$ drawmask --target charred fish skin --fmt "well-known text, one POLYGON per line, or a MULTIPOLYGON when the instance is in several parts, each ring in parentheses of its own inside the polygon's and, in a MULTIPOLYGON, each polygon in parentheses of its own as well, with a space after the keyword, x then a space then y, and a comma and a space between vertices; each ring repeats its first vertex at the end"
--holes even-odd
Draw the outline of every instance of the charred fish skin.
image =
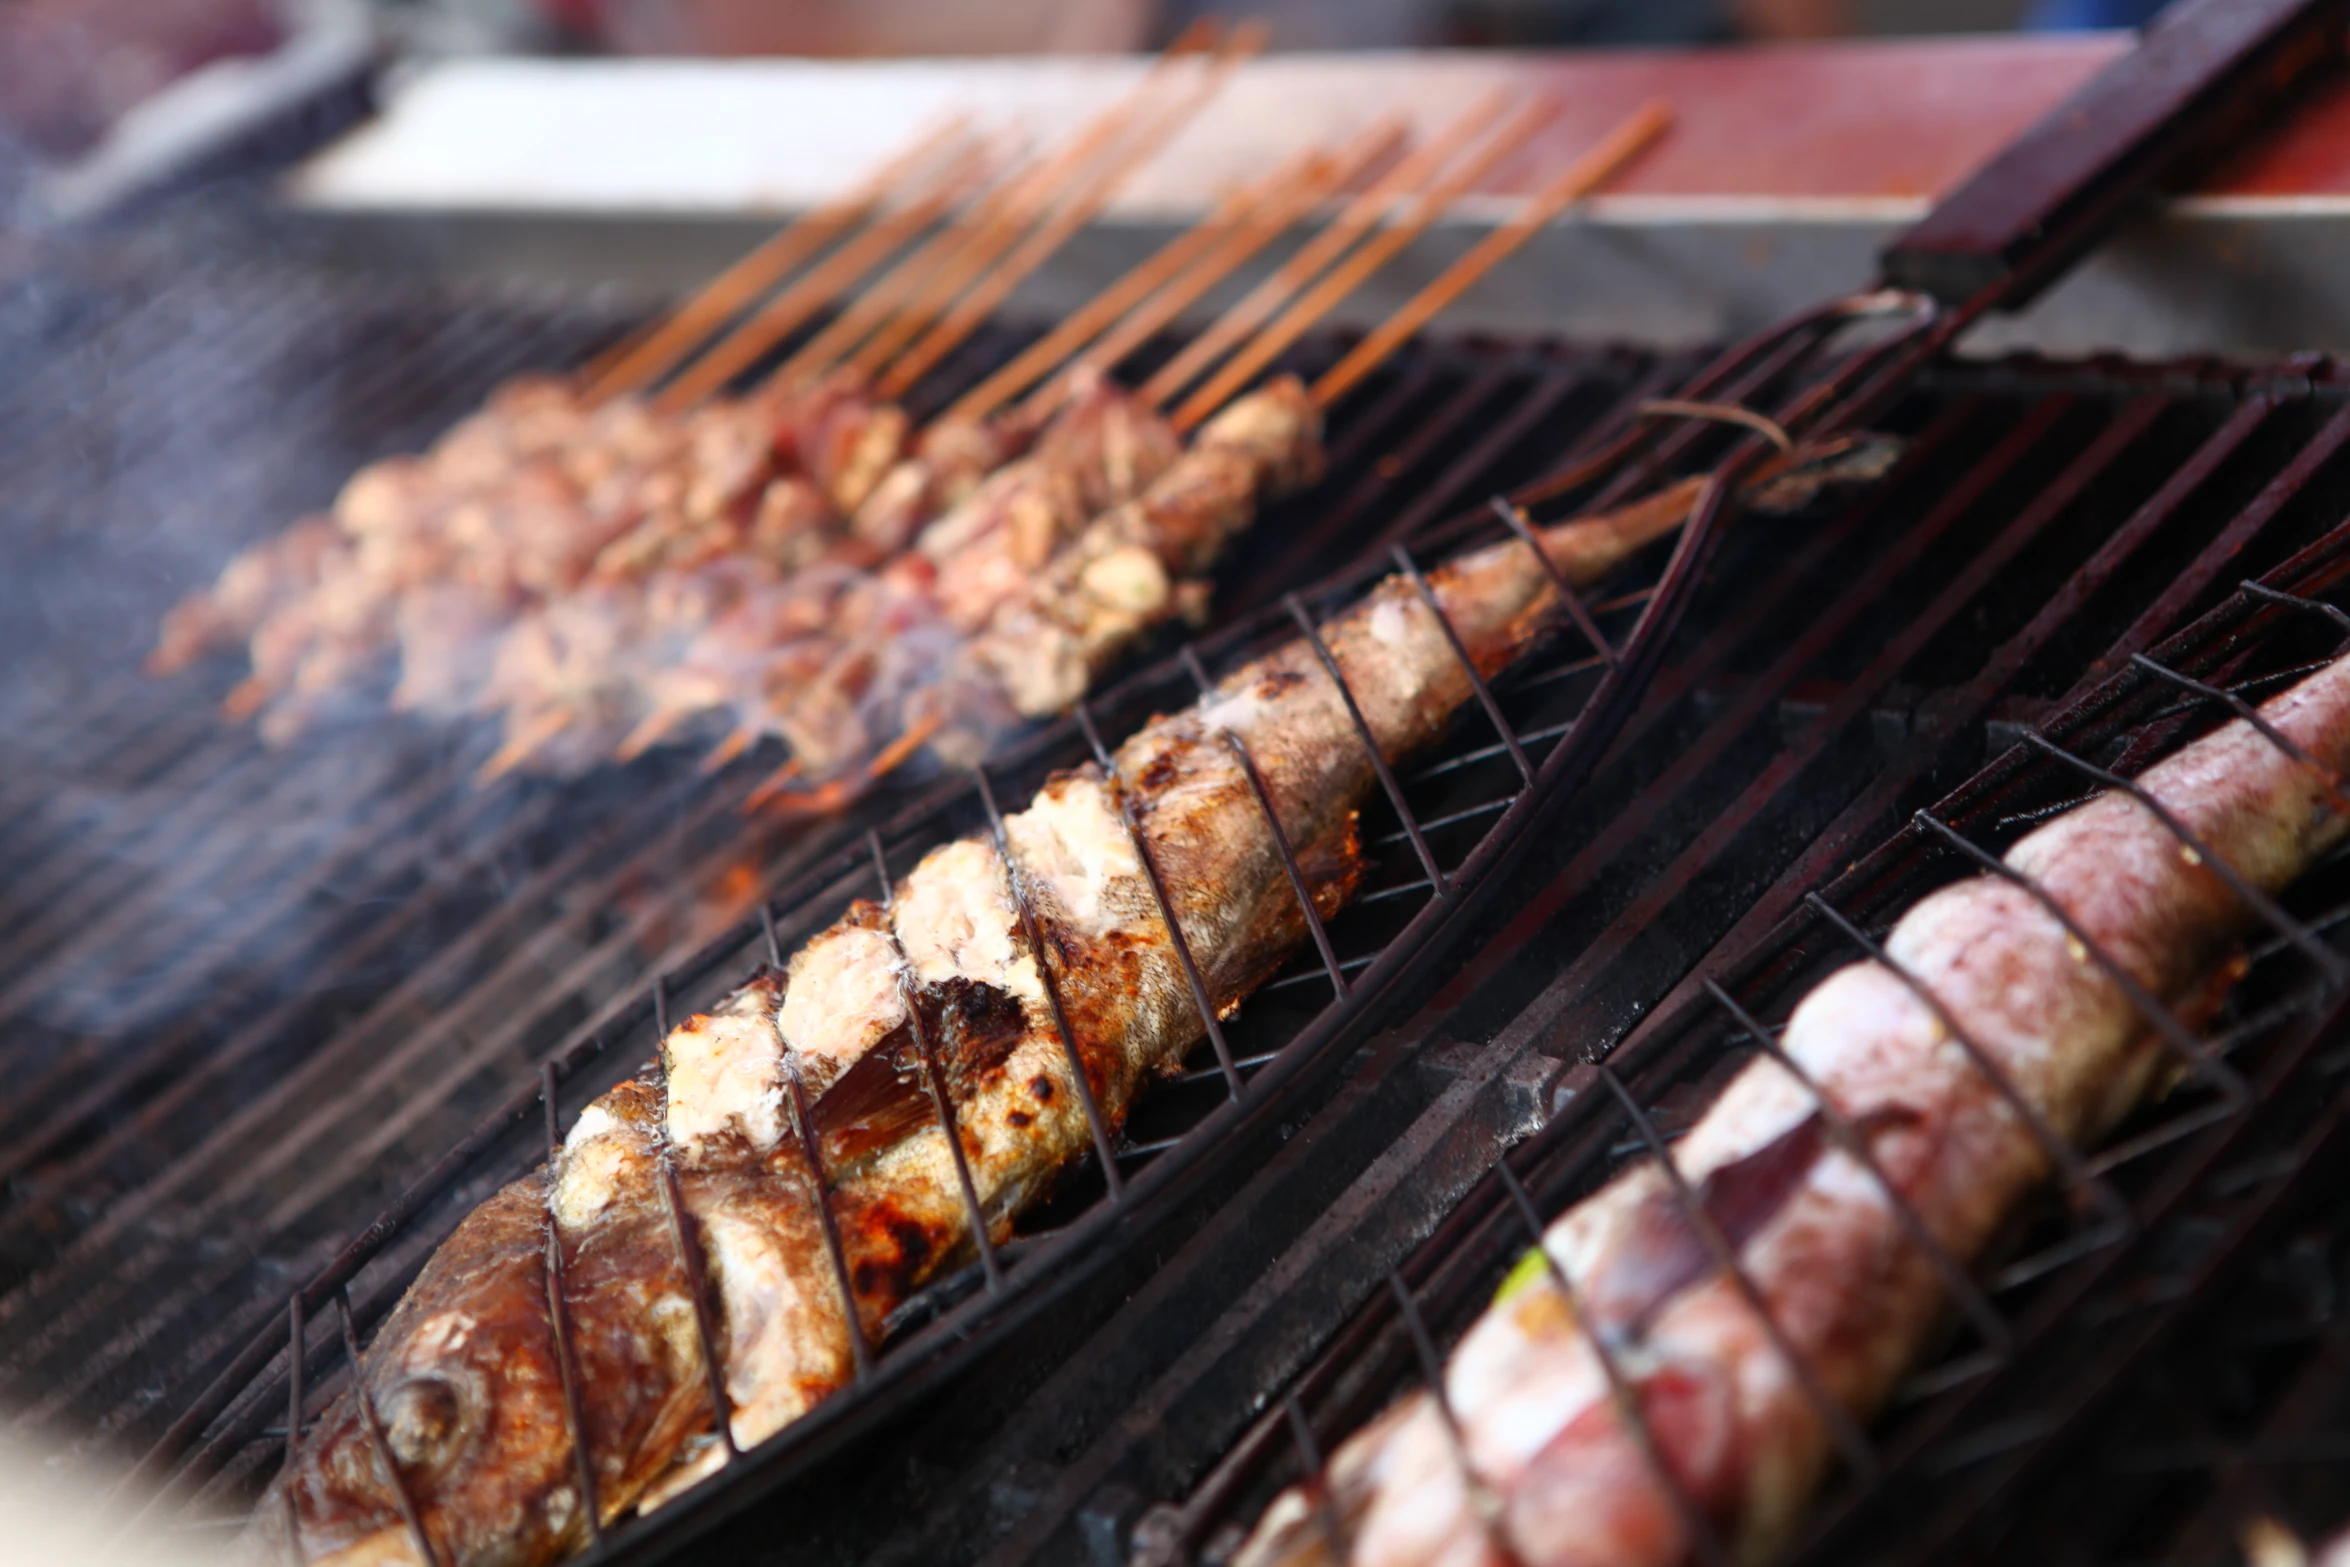
MULTIPOLYGON (((1617 1416, 1589 1335, 1614 1338, 1641 1413, 1677 1483, 1739 1560, 1762 1559, 1784 1544, 1834 1452, 1821 1416, 1738 1289, 1712 1267, 1654 1165, 1636 1166, 1549 1228, 1545 1245, 1578 1288, 1583 1321, 1542 1278, 1503 1298, 1467 1332, 1444 1375, 1480 1489, 1501 1502, 1491 1525, 1480 1511, 1431 1399, 1415 1394, 1336 1452, 1330 1473, 1355 1563, 1500 1562, 1547 1564, 1679 1562, 1692 1551, 1671 1496, 1617 1416)), ((1868 1167, 1819 1136, 1816 1102, 1796 1078, 1766 1056, 1745 1067, 1672 1154, 1686 1181, 1739 1216, 1729 1233, 1779 1332, 1834 1401, 1858 1418, 1874 1412, 1924 1343, 1942 1303, 1940 1281, 1868 1167)), ((2110 974, 2027 887, 1986 875, 1939 890, 1900 919, 1884 946, 2060 1137, 2092 1143, 2150 1092, 2164 1059, 2154 1032, 2110 974)), ((1781 1045, 1865 1137, 1876 1165, 1938 1241, 1962 1258, 1978 1251, 2016 1200, 2050 1175, 2048 1153, 1944 1020, 1894 969, 1870 960, 1839 970, 1796 1007, 1781 1045)), ((2215 870, 2135 798, 2109 792, 2032 832, 2005 856, 2150 994, 2192 1021, 2217 1006, 2252 916, 2215 870)), ((2219 859, 2266 892, 2280 890, 2350 831, 2334 792, 2350 753, 2350 659, 2343 659, 2266 704, 2263 717, 2317 764, 2305 765, 2245 722, 2232 723, 2144 773, 2138 782, 2219 859)), ((1237 1561, 1250 1567, 1329 1560, 1312 1508, 1294 1491, 1274 1505, 1237 1561)))
MULTIPOLYGON (((366 1355, 368 1383, 405 1453, 401 1475, 448 1567, 552 1561, 585 1541, 542 1258, 550 1206, 564 1246, 567 1320, 581 1363, 584 1412, 603 1517, 659 1505, 721 1462, 688 1281, 664 1209, 661 1160, 669 1156, 712 1290, 734 1438, 746 1447, 781 1429, 853 1375, 853 1330, 877 1342, 894 1311, 977 1249, 951 1146, 930 1099, 928 1060, 936 1060, 987 1229, 996 1240, 1092 1147, 1072 1054, 1110 1133, 1154 1075, 1175 1069, 1205 1031, 1122 808, 1130 808, 1215 1005, 1227 1014, 1305 942, 1309 930, 1275 832, 1287 839, 1317 913, 1335 914, 1360 881, 1356 817, 1374 782, 1364 737, 1313 647, 1298 641, 1237 670, 1191 708, 1152 720, 1117 750, 1108 774, 1091 765, 1053 778, 1003 826, 1009 861, 988 835, 939 846, 896 883, 886 907, 866 903, 665 1041, 667 1084, 625 1082, 581 1114, 554 1173, 522 1180, 476 1211, 428 1264, 366 1355), (811 1114, 822 1169, 807 1167, 785 1077, 794 1064, 826 1087, 811 1114), (842 1303, 822 1234, 825 1200, 838 1227, 852 1302, 842 1303)), ((1387 581, 1320 631, 1379 751, 1399 761, 1439 737, 1473 689, 1438 613, 1401 579, 1387 581)), ((344 1397, 260 1505, 260 1537, 293 1496, 313 1560, 339 1550, 341 1567, 406 1555, 396 1496, 373 1466, 355 1404, 344 1397)), ((1497 674, 1540 637, 1557 595, 1529 546, 1509 540, 1428 573, 1429 590, 1481 673, 1497 674)), ((1548 553, 1596 575, 1666 527, 1600 518, 1546 532, 1548 553)))
MULTIPOLYGON (((564 1251, 566 1316, 601 1512, 607 1522, 627 1510, 710 1418, 686 1279, 669 1239, 657 1180, 658 1092, 632 1081, 586 1110, 567 1140, 551 1191, 543 1171, 509 1186, 467 1218, 396 1307, 365 1356, 366 1385, 404 1487, 443 1563, 550 1561, 587 1541, 543 1257, 552 1213, 564 1251)), ((414 1559, 413 1545, 354 1398, 347 1390, 305 1438, 292 1471, 279 1477, 255 1513, 260 1530, 281 1541, 290 1498, 308 1560, 345 1566, 414 1559)))

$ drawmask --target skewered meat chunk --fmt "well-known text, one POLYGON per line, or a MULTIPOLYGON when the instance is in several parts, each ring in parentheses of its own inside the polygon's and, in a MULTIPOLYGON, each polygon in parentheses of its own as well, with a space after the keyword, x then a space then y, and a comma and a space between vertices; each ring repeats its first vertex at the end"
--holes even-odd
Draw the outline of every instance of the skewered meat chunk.
POLYGON ((339 545, 339 532, 329 518, 311 517, 233 557, 210 588, 189 595, 168 613, 146 666, 152 674, 165 674, 185 667, 203 654, 247 638, 275 610, 316 582, 325 556, 339 545))
POLYGON ((1019 421, 1007 418, 991 420, 942 419, 927 427, 917 439, 914 453, 895 462, 857 507, 851 523, 854 535, 883 553, 895 553, 910 544, 925 525, 962 504, 986 476, 1024 453, 1035 430, 1019 421))
POLYGON ((1179 608, 1178 580, 1210 565, 1233 534, 1247 527, 1267 500, 1317 477, 1321 458, 1319 413, 1297 379, 1284 377, 1240 399, 1202 427, 1193 444, 1136 497, 1100 516, 1044 569, 994 605, 970 652, 975 663, 999 684, 1017 711, 1033 718, 1059 711, 1085 693, 1095 679, 1148 629, 1169 619, 1179 608))

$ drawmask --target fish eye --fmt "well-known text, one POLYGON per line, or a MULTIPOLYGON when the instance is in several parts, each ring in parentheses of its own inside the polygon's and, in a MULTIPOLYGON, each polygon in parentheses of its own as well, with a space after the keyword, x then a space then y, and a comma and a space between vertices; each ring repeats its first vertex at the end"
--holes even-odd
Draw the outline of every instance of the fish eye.
POLYGON ((379 1416, 389 1445, 401 1467, 438 1469, 450 1458, 462 1425, 462 1403, 457 1390, 448 1382, 435 1376, 421 1376, 404 1380, 377 1398, 379 1416))

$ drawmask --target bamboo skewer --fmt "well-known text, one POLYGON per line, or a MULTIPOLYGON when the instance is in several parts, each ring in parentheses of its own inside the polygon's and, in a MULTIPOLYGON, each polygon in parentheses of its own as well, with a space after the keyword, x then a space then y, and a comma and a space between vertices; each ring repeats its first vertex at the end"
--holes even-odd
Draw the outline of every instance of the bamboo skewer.
POLYGON ((952 304, 921 339, 881 372, 886 355, 872 360, 879 395, 892 398, 900 396, 983 323, 1021 281, 1028 277, 1098 213, 1131 175, 1163 149, 1223 87, 1238 68, 1263 49, 1268 33, 1262 23, 1245 23, 1239 27, 1193 89, 1140 127, 1094 176, 1024 238, 1003 261, 952 304))
POLYGON ((895 334, 899 322, 912 322, 901 343, 947 307, 966 284, 1004 252, 1049 205, 1054 192, 1084 170, 1142 114, 1171 72, 1201 49, 1213 32, 1213 24, 1193 30, 1156 60, 1139 84, 1077 131, 1061 148, 1034 158, 1026 168, 1003 181, 921 249, 900 262, 797 351, 768 379, 779 386, 807 381, 862 352, 877 332, 895 334))
POLYGON ((721 388, 925 230, 965 197, 979 171, 980 155, 974 150, 953 162, 932 187, 913 200, 882 217, 770 301, 721 342, 703 354, 654 397, 652 406, 658 413, 681 413, 721 388))
POLYGON ((1403 217, 1378 230, 1289 305, 1279 317, 1229 360, 1178 408, 1171 419, 1178 431, 1189 431, 1234 395, 1333 308, 1431 226, 1458 199, 1554 118, 1559 107, 1553 99, 1536 99, 1423 193, 1403 217))
POLYGON ((1373 127, 1338 155, 1323 178, 1311 179, 1262 203, 1200 266, 1177 279, 1092 344, 1079 362, 1062 370, 1023 402, 1017 416, 1024 422, 1040 421, 1060 405, 1076 382, 1077 370, 1084 364, 1108 372, 1174 320, 1212 288, 1287 231, 1328 195, 1343 189, 1394 151, 1406 132, 1403 122, 1396 117, 1373 127))
POLYGON ((1311 152, 1296 158, 1258 185, 1241 187, 1224 198, 1203 222, 1186 230, 970 390, 941 417, 958 422, 977 422, 1052 372, 1101 334, 1180 276, 1209 250, 1235 232, 1290 185, 1311 183, 1320 154, 1311 152))
POLYGON ((872 218, 894 192, 969 137, 969 116, 958 113, 888 158, 854 190, 807 213, 727 269, 664 320, 588 363, 582 373, 589 401, 598 402, 651 385, 677 367, 730 318, 850 230, 872 218))
POLYGON ((1511 100, 1505 89, 1486 95, 1348 204, 1327 228, 1307 243, 1146 382, 1139 392, 1146 406, 1160 407, 1247 337, 1390 213, 1396 202, 1417 191, 1494 124, 1511 100))
POLYGON ((1618 125, 1558 177, 1526 201, 1516 216, 1491 232, 1370 333, 1311 387, 1311 395, 1318 406, 1327 408, 1489 270, 1572 204, 1607 182, 1670 127, 1672 116, 1664 104, 1652 100, 1618 125))

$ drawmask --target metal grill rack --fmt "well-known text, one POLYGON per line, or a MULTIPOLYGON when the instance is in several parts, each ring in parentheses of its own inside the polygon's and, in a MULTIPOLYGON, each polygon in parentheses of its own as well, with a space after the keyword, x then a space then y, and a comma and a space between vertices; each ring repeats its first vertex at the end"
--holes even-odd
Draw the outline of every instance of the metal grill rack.
MULTIPOLYGON (((1784 877, 1760 907, 1784 908, 1765 937, 1688 972, 1653 1021, 1560 1079, 1539 1128, 1497 1162, 1248 1433, 1189 1503, 1154 1520, 1147 1555, 1219 1560, 1279 1484, 1302 1478, 1317 1493, 1321 1455, 1407 1384, 1434 1385, 1439 1347, 1467 1325, 1546 1221, 1631 1159, 1653 1158, 1756 1050, 1780 1058, 1775 1033, 1795 1000, 1827 973, 1863 955, 1885 961, 1876 936, 1930 888, 1971 873, 2005 875, 2077 928, 1996 856, 2040 819, 2104 788, 2136 794, 2131 776, 2350 646, 2350 616, 2335 603, 2350 572, 2350 528, 2339 528, 2236 592, 2187 630, 2143 652, 2123 642, 2116 673, 2062 708, 2017 727, 2018 742, 1967 784, 1914 814, 1892 840, 1835 878, 1784 877)), ((2176 1296, 2131 1289, 2160 1269, 2166 1221, 2210 1186, 2274 1187, 2332 1132, 2336 1095, 2318 1046, 2341 1026, 2350 967, 2337 945, 2350 883, 2350 855, 2337 853, 2279 900, 2246 885, 2173 820, 2160 818, 2235 887, 2264 929, 2247 950, 2252 967, 2217 1020, 2195 1028, 2137 989, 2108 954, 2085 948, 2122 986, 2179 1065, 2180 1085, 2097 1149, 2069 1149, 2023 1105, 1976 1045, 1952 1032, 2034 1131, 2057 1174, 2057 1191, 1977 1268, 1939 1251, 1905 1210, 1904 1224, 1944 1278, 1952 1306, 1949 1336, 1931 1365, 1915 1370, 1876 1429, 1865 1432, 1827 1401, 1791 1356, 1845 1462, 1795 1559, 1975 1559, 1957 1545, 2015 1479, 2071 1430, 2089 1398, 2107 1388, 2176 1306, 2176 1296)), ((1760 1306, 1727 1238, 1681 1182, 1672 1190, 1720 1267, 1760 1306)), ((2237 520, 2249 533, 2307 481, 2311 465, 2293 463, 2237 520)), ((1686 1496, 1676 1498, 1703 1560, 1727 1560, 1726 1548, 1686 1496)), ((2239 1212, 2197 1251, 2208 1270, 2257 1214, 2239 1212)), ((1823 1101, 1824 1134, 1868 1163, 1865 1146, 1823 1101)), ((1343 1523, 1325 1509, 1324 1524, 1345 1560, 1343 1523)), ((1553 1287, 1572 1290, 1552 1261, 1553 1287)))
MULTIPOLYGON (((1712 485, 1675 547, 1657 549, 1601 600, 1563 594, 1570 613, 1548 653, 1491 686, 1471 672, 1479 714, 1407 776, 1378 766, 1384 800, 1365 832, 1380 861, 1354 907, 1327 927, 1310 913, 1313 951, 1256 997, 1241 1029, 1210 1022, 1208 1044, 1171 1091, 1152 1096, 1116 1145, 1095 1107, 1086 1105, 1099 1157, 1011 1247, 981 1242, 978 1268, 920 1297, 895 1327, 870 1376, 699 1489, 695 1504, 628 1527, 597 1547, 601 1559, 631 1558, 668 1548, 907 1404, 990 1341, 1044 1310, 1115 1250, 1104 1239, 1180 1202, 1248 1133, 1288 1111, 1373 1023, 1388 993, 1435 962, 1493 889, 1495 868, 1580 784, 1630 711, 1697 583, 1733 494, 1727 481, 1712 485)), ((1182 650, 993 768, 943 790, 824 860, 763 904, 791 911, 780 930, 770 916, 705 944, 684 963, 659 970, 649 999, 615 1007, 550 1053, 551 1076, 514 1089, 360 1236, 294 1291, 292 1306, 249 1298, 241 1320, 292 1314, 295 1329, 358 1292, 361 1321, 385 1311, 422 1259, 496 1179, 532 1157, 514 1133, 542 1096, 594 1094, 630 1068, 647 1023, 665 1021, 670 996, 711 995, 747 966, 757 940, 789 943, 819 928, 860 891, 887 894, 892 866, 964 832, 1002 829, 997 793, 1032 789, 1051 768, 1101 753, 1101 737, 1197 696, 1223 671, 1302 630, 1398 566, 1426 592, 1414 554, 1390 524, 1367 565, 1182 650)), ((1774 408, 1764 428, 1833 429, 1883 398, 1934 335, 1936 312, 1910 296, 1883 296, 1822 310, 1724 357, 1689 383, 1672 422, 1626 420, 1594 454, 1489 507, 1476 507, 1409 541, 1428 554, 1527 535, 1526 505, 1607 503, 1684 464, 1708 462, 1736 438, 1713 434, 1715 395, 1774 408), (1904 321, 1842 357, 1822 358, 1849 325, 1892 315, 1904 321)), ((313 1403, 334 1396, 335 1379, 314 1380, 274 1329, 248 1340, 165 1432, 148 1465, 200 1483, 225 1470, 235 1484, 259 1462, 256 1440, 290 1378, 314 1386, 313 1403)), ((951 1123, 952 1103, 925 1048, 920 1066, 941 1118, 951 1123)), ((1475 382, 1450 405, 1464 419, 1493 394, 1475 382)), ((1459 488, 1462 461, 1439 473, 1438 502, 1459 488)), ((1273 826, 1301 899, 1305 883, 1276 820, 1273 826)), ((1731 464, 1750 467, 1762 444, 1753 440, 1731 464)), ((690 1268, 694 1260, 682 1219, 676 1237, 690 1268)))
POLYGON ((2313 1549, 2350 1526, 2341 1479, 2350 1461, 2350 1406, 2343 1381, 2344 1179, 2342 1052, 2329 1042, 2297 1085, 2312 1101, 2299 1125, 2281 1125, 2277 1142, 2224 1163, 2193 1189, 2127 1267, 2089 1302, 2138 1353, 2126 1378, 2115 1379, 2052 1444, 2070 1481, 2061 1495, 2029 1473, 2013 1477, 2001 1506, 1983 1509, 1953 1536, 1945 1558, 2005 1549, 2036 1557, 2177 1564, 2241 1560, 2267 1532, 2272 1560, 2280 1537, 2313 1549), (2147 1302, 2188 1301, 2148 1335, 2137 1320, 2147 1302))
MULTIPOLYGON (((369 713, 280 755, 217 727, 208 709, 233 672, 216 668, 174 689, 125 674, 94 684, 79 677, 126 662, 170 594, 165 583, 131 581, 117 645, 93 650, 64 626, 49 640, 60 684, 7 693, 26 715, 9 740, 31 789, 0 850, 12 856, 6 1046, 35 1089, 0 1131, 0 1162, 13 1186, 0 1226, 14 1287, 0 1299, 9 1395, 46 1428, 121 1442, 153 1435, 283 1300, 417 1171, 465 1169, 465 1127, 509 1094, 516 1065, 608 1037, 651 975, 673 970, 818 859, 898 807, 884 800, 828 835, 746 828, 735 807, 762 765, 755 757, 709 785, 685 762, 655 758, 586 782, 474 794, 461 783, 480 745, 369 713), (179 901, 197 884, 231 905, 232 924, 190 917, 179 901), (128 988, 138 1008, 89 1012, 92 974, 128 988), (326 823, 313 841, 274 830, 314 812, 326 823)), ((55 580, 119 563, 148 531, 175 525, 146 475, 178 463, 189 507, 214 527, 212 554, 323 500, 357 460, 416 445, 514 369, 579 357, 630 319, 613 305, 419 290, 228 269, 138 291, 79 288, 8 344, 28 372, 11 438, 44 439, 63 409, 106 428, 11 471, 6 514, 55 580), (288 408, 337 410, 342 439, 324 440, 305 417, 287 435, 210 412, 178 447, 136 441, 179 402, 226 410, 223 381, 288 408), (304 305, 283 322, 263 303, 276 291, 304 305)), ((1303 539, 1302 516, 1391 531, 1550 469, 1578 431, 1620 427, 1631 397, 1670 364, 1626 351, 1475 342, 1408 353, 1333 420, 1330 481, 1297 505, 1270 515, 1227 574, 1228 584, 1281 579, 1269 557, 1326 559, 1350 538, 1303 539)), ((924 388, 924 403, 947 398, 1026 339, 999 331, 977 342, 924 388)), ((1610 610, 1620 635, 1639 599, 1610 610)), ((331 1300, 307 1302, 314 1333, 331 1300)), ((1111 1168, 1152 1157, 1140 1142, 1111 1168)))

